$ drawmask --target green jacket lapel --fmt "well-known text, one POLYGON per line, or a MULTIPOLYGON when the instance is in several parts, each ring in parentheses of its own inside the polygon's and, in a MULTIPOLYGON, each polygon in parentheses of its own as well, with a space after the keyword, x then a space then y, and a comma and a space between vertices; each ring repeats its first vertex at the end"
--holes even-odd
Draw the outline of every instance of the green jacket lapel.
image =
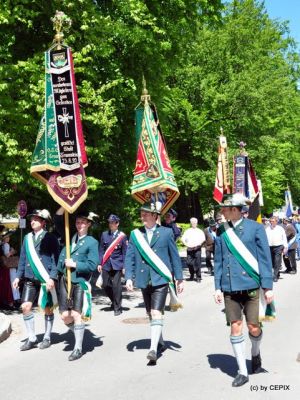
POLYGON ((153 233, 152 239, 151 240, 150 247, 153 247, 159 238, 160 235, 159 230, 157 225, 156 228, 154 232, 153 233))
POLYGON ((84 238, 80 239, 78 239, 76 244, 75 245, 74 247, 73 244, 73 240, 76 240, 76 236, 78 238, 77 234, 75 235, 74 235, 72 239, 71 250, 71 254, 72 254, 77 251, 78 248, 82 240, 86 238, 86 235, 84 238))
POLYGON ((234 226, 234 231, 238 237, 241 237, 243 233, 244 229, 244 217, 241 222, 235 227, 234 226))
POLYGON ((46 233, 46 231, 44 231, 38 236, 37 240, 32 241, 34 242, 34 247, 37 248, 40 244, 46 233))

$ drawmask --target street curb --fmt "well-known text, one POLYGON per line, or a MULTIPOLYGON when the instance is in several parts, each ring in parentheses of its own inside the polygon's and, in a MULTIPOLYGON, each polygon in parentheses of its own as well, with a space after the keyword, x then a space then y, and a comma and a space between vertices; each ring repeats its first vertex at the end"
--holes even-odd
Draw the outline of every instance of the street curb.
POLYGON ((0 343, 7 339, 10 335, 12 331, 11 325, 11 321, 10 320, 5 314, 1 313, 0 314, 0 343))

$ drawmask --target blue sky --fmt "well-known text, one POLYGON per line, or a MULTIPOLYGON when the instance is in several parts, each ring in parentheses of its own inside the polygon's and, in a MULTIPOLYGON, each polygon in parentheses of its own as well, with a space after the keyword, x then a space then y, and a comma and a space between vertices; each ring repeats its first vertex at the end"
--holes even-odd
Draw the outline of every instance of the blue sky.
POLYGON ((287 20, 289 21, 290 35, 292 37, 296 40, 298 45, 298 49, 300 50, 300 0, 265 0, 265 6, 269 15, 273 19, 277 19, 282 22, 287 20))

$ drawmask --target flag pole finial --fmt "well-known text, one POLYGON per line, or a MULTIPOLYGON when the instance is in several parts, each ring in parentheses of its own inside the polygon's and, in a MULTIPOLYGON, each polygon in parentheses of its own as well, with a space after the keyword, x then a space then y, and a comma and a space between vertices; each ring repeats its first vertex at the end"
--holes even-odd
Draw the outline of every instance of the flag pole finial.
POLYGON ((144 76, 143 74, 142 82, 143 88, 141 97, 141 101, 146 103, 150 101, 150 94, 149 96, 148 91, 146 87, 146 81, 144 76))
POLYGON ((55 15, 51 20, 53 23, 53 28, 56 32, 53 41, 59 51, 61 48, 64 36, 63 31, 62 33, 63 28, 67 31, 71 25, 72 21, 71 20, 64 12, 60 11, 56 11, 55 15))
POLYGON ((245 149, 246 145, 246 143, 242 141, 238 143, 239 145, 240 151, 240 155, 244 155, 247 156, 247 153, 245 149))

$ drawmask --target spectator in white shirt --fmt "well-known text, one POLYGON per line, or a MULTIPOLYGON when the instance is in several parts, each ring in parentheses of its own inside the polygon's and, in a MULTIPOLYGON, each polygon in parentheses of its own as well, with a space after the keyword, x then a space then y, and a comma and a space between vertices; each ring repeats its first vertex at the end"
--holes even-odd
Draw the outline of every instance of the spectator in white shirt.
POLYGON ((287 237, 285 231, 283 227, 278 225, 278 219, 276 216, 272 216, 269 221, 270 223, 266 228, 266 232, 271 253, 272 258, 273 272, 273 282, 277 282, 280 276, 280 271, 282 260, 282 254, 286 254, 288 249, 287 237))
POLYGON ((201 247, 205 241, 205 235, 203 231, 197 227, 198 222, 197 218, 192 217, 190 220, 191 228, 188 228, 184 233, 181 239, 183 244, 187 247, 187 265, 189 269, 190 275, 190 279, 188 280, 194 281, 194 277, 195 273, 197 282, 201 282, 201 247))

